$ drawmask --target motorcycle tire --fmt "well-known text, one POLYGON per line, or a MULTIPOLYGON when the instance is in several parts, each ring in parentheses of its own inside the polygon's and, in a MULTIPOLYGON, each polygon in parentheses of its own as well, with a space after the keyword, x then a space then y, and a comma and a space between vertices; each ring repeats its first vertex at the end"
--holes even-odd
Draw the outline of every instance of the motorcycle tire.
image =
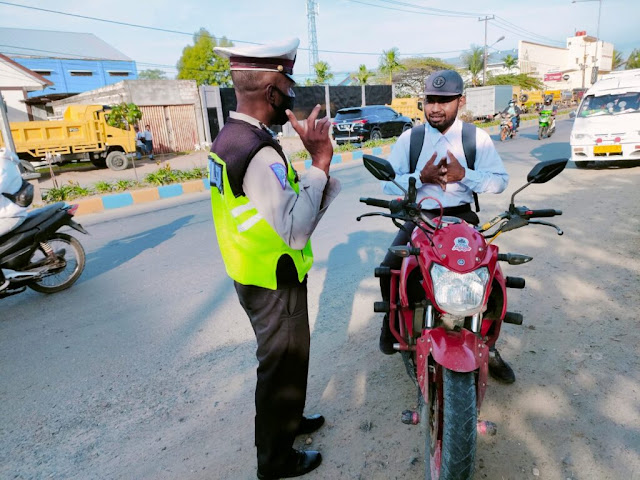
POLYGON ((504 142, 506 139, 509 133, 507 128, 505 127, 506 128, 502 128, 500 136, 501 141, 504 142))
POLYGON ((546 136, 546 131, 547 127, 541 126, 538 131, 538 139, 540 140, 546 136))
POLYGON ((426 459, 425 480, 472 480, 474 472, 477 434, 477 413, 475 372, 458 373, 441 367, 437 364, 436 368, 442 371, 442 381, 435 383, 430 391, 429 402, 424 409, 426 416, 426 436, 425 452, 426 459), (433 433, 437 437, 432 441, 433 433), (438 399, 443 405, 437 404, 438 399), (440 469, 436 469, 439 463, 440 469))
MULTIPOLYGON (((64 266, 60 268, 53 270, 48 274, 39 279, 29 283, 28 287, 37 292, 49 294, 58 292, 69 288, 75 283, 83 272, 85 267, 86 259, 85 251, 79 241, 70 235, 62 233, 55 233, 46 240, 46 244, 50 246, 54 252, 59 252, 64 248, 64 266)), ((30 263, 41 263, 45 260, 47 255, 42 246, 39 246, 30 259, 30 263)))

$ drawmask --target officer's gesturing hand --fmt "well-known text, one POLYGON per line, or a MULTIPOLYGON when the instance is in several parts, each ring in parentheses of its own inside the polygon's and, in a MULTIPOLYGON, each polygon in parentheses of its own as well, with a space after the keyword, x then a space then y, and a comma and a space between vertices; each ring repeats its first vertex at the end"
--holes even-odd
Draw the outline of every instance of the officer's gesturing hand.
POLYGON ((447 167, 446 158, 442 158, 439 163, 435 163, 438 154, 435 151, 420 173, 420 181, 424 184, 437 184, 445 191, 447 180, 447 167))
POLYGON ((310 154, 312 159, 312 165, 324 171, 328 177, 329 169, 333 153, 333 147, 329 135, 330 123, 327 117, 315 122, 322 106, 316 105, 309 117, 301 122, 298 121, 292 111, 286 109, 286 113, 292 126, 299 136, 304 146, 310 154))

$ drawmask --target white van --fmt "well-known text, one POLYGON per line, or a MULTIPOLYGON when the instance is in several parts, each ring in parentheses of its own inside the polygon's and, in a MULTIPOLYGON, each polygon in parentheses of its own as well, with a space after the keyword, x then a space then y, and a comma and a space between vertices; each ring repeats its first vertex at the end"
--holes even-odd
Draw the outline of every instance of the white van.
POLYGON ((570 138, 572 159, 578 168, 586 168, 590 162, 603 161, 640 161, 640 68, 608 74, 595 83, 584 95, 576 115, 570 138))

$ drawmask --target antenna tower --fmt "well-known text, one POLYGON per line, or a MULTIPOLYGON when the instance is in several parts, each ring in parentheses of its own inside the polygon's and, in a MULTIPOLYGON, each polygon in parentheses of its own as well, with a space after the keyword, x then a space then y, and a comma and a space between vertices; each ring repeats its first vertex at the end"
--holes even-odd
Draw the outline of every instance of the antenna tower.
POLYGON ((315 64, 319 62, 318 51, 318 47, 316 29, 316 17, 319 13, 318 4, 316 0, 307 0, 308 33, 309 53, 309 73, 313 74, 315 64))

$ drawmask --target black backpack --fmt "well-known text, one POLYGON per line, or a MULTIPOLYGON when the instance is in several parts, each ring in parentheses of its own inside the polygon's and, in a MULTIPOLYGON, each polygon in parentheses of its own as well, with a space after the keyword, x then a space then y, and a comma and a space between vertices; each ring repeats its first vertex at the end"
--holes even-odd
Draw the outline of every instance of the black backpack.
MULTIPOLYGON (((468 168, 475 170, 476 148, 476 129, 475 125, 463 122, 462 127, 462 141, 464 154, 466 159, 468 168)), ((410 138, 410 168, 409 173, 414 173, 416 168, 417 162, 422 149, 426 128, 425 124, 423 124, 412 128, 410 138)), ((477 194, 473 191, 473 195, 476 212, 480 211, 479 203, 477 194)))

